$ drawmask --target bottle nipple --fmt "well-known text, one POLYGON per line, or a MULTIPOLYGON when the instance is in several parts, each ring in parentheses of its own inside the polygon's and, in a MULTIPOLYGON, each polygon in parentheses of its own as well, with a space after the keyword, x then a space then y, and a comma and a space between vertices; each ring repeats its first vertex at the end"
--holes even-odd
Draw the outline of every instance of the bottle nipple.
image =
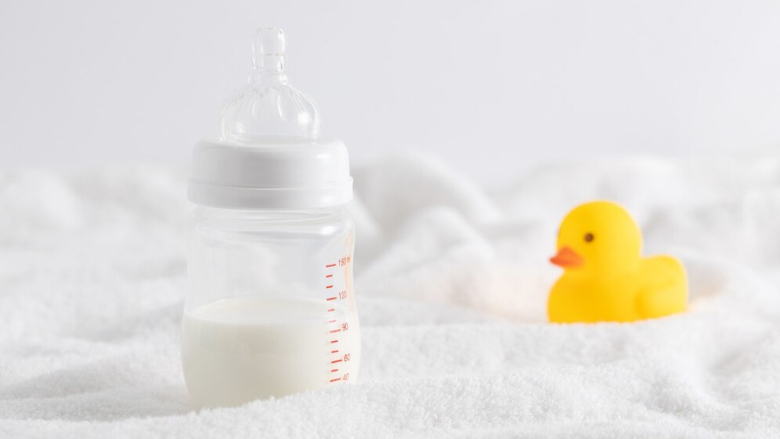
POLYGON ((283 31, 277 28, 263 28, 255 33, 253 44, 253 69, 248 79, 248 84, 224 104, 221 113, 221 140, 244 144, 287 143, 307 142, 317 139, 319 132, 319 118, 316 106, 308 96, 288 85, 288 81, 285 71, 285 39, 283 31))

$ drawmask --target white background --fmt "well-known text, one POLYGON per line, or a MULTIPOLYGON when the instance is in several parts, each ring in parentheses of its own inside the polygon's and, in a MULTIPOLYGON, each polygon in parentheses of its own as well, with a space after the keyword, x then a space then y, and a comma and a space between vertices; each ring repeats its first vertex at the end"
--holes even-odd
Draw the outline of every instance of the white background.
POLYGON ((372 160, 397 150, 416 149, 444 156, 453 165, 483 181, 493 183, 514 179, 531 167, 548 161, 632 154, 690 155, 701 156, 773 148, 780 139, 780 1, 493 1, 469 2, 435 1, 335 2, 318 0, 273 2, 252 1, 204 2, 150 0, 55 2, 3 0, 0 4, 0 168, 23 165, 76 166, 132 162, 187 163, 193 142, 216 133, 218 108, 222 100, 243 83, 250 66, 250 39, 255 27, 274 25, 284 28, 288 38, 288 72, 294 85, 316 98, 323 117, 323 134, 344 139, 355 162, 372 160))

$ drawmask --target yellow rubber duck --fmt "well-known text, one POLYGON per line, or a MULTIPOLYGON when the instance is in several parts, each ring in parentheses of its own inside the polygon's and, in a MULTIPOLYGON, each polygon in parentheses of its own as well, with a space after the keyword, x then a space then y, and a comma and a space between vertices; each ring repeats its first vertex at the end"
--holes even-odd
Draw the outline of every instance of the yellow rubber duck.
POLYGON ((557 240, 557 254, 550 259, 552 263, 563 268, 564 272, 552 288, 548 300, 548 314, 550 322, 562 323, 627 322, 664 316, 684 311, 687 305, 688 289, 685 269, 679 260, 670 256, 641 257, 642 240, 641 231, 629 213, 618 204, 607 201, 594 201, 576 207, 563 219, 557 240))

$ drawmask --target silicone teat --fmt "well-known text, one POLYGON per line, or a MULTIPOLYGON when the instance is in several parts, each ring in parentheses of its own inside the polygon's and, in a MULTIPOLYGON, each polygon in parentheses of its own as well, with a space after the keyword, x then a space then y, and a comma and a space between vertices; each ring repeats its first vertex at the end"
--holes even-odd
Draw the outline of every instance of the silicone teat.
POLYGON ((241 89, 238 94, 223 105, 221 116, 221 136, 223 140, 244 144, 285 143, 305 142, 315 140, 319 134, 319 117, 315 104, 308 96, 289 86, 285 72, 285 39, 283 31, 277 28, 266 28, 257 30, 253 43, 253 70, 248 79, 248 85, 241 89))

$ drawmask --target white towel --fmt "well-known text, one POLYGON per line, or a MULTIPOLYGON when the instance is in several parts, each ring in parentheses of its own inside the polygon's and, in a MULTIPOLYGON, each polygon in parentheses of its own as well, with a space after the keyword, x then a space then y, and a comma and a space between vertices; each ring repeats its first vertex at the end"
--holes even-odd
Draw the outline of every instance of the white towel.
POLYGON ((642 159, 554 165, 523 177, 513 185, 489 192, 432 158, 404 155, 355 170, 358 198, 352 207, 359 229, 355 258, 356 286, 364 343, 360 382, 227 409, 191 412, 179 361, 179 327, 185 289, 185 234, 187 211, 184 172, 152 167, 70 172, 30 170, 0 173, 0 438, 52 437, 95 438, 341 438, 532 437, 763 438, 780 436, 780 161, 774 158, 695 162, 642 159), (546 261, 554 250, 555 232, 566 211, 580 202, 601 198, 616 200, 631 210, 643 228, 647 253, 677 254, 689 269, 692 309, 683 315, 632 324, 552 325, 545 323, 545 295, 560 272, 546 261))

